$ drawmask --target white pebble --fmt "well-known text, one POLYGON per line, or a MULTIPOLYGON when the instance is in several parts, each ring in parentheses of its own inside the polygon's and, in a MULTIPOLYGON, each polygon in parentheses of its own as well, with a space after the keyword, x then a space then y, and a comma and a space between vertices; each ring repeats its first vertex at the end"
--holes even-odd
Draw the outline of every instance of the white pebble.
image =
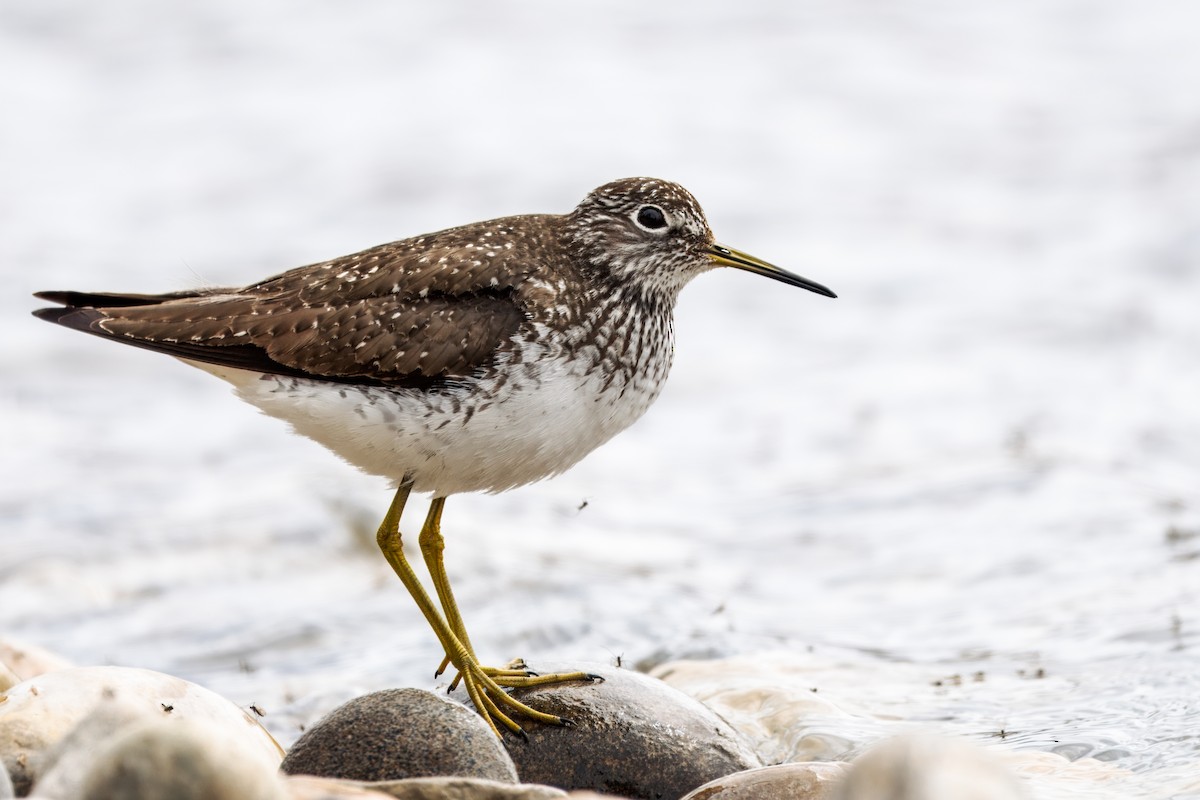
POLYGON ((122 667, 78 667, 45 673, 25 681, 0 694, 0 761, 8 769, 18 792, 25 792, 40 775, 50 750, 102 704, 116 700, 144 711, 148 718, 206 722, 221 728, 223 739, 275 767, 283 757, 282 749, 253 716, 224 698, 202 687, 179 678, 148 670, 122 667))

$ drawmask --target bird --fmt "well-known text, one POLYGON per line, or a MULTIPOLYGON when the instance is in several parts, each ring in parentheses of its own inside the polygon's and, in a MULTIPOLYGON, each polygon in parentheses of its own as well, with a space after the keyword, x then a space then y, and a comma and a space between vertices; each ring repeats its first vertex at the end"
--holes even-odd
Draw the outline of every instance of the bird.
POLYGON ((836 294, 824 286, 716 241, 699 203, 689 191, 671 181, 646 177, 615 180, 592 190, 570 213, 505 216, 421 235, 290 270, 240 288, 199 288, 163 294, 45 291, 34 296, 55 305, 32 312, 43 321, 175 357, 231 383, 237 396, 368 473, 389 480, 395 494, 376 535, 377 545, 435 633, 444 655, 434 677, 453 667, 472 704, 493 732, 525 733, 514 717, 552 725, 570 725, 570 720, 537 710, 512 696, 513 688, 600 679, 584 671, 537 674, 519 659, 501 667, 483 666, 475 653, 444 566, 441 518, 447 497, 469 492, 500 492, 560 474, 642 416, 664 388, 674 352, 673 312, 681 291, 694 277, 718 267, 732 267, 832 298, 836 294), (435 602, 403 552, 399 518, 413 492, 432 496, 417 540, 437 598, 435 602))

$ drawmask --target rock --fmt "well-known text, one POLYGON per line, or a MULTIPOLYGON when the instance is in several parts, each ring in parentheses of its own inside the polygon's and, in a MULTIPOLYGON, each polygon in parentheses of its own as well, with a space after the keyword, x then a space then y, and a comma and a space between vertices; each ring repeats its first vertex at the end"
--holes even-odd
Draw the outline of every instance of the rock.
POLYGON ((21 678, 15 673, 4 663, 0 663, 0 693, 5 691, 21 682, 21 678))
POLYGON ((0 694, 0 760, 9 771, 18 795, 26 794, 34 781, 40 774, 49 749, 60 741, 101 703, 114 698, 137 705, 155 718, 211 722, 221 730, 223 738, 273 764, 277 764, 283 753, 273 739, 252 716, 213 692, 179 678, 147 670, 119 667, 77 667, 46 673, 25 681, 0 694))
POLYGON ((483 720, 460 704, 423 690, 407 688, 379 691, 350 701, 332 711, 298 739, 280 766, 284 772, 363 781, 384 781, 421 777, 450 776, 482 778, 512 784, 517 782, 517 773, 511 758, 483 720))
POLYGON ((1028 794, 1015 776, 987 751, 964 742, 923 735, 906 735, 887 740, 853 761, 839 792, 834 796, 838 800, 1027 800, 1028 794))
MULTIPOLYGON (((289 800, 412 800, 559 800, 568 796, 565 792, 549 787, 530 784, 518 784, 474 778, 452 777, 413 778, 393 781, 371 782, 349 781, 311 776, 294 775, 286 778, 289 800)), ((604 800, 618 800, 607 796, 604 800)))
POLYGON ((11 686, 33 677, 49 672, 69 668, 74 666, 71 662, 45 649, 32 644, 5 637, 0 639, 0 691, 5 691, 11 686), (18 678, 7 686, 3 684, 6 675, 18 678))
POLYGON ((371 784, 362 782, 307 775, 289 775, 284 778, 285 793, 289 800, 390 800, 394 796, 370 788, 371 784))
POLYGON ((816 691, 817 684, 829 681, 841 665, 814 662, 781 655, 757 655, 700 661, 689 660, 666 663, 655 668, 650 674, 710 707, 740 732, 748 744, 765 762, 773 764, 835 761, 856 748, 857 741, 838 732, 860 728, 868 712, 851 713, 842 707, 839 692, 816 691))
MULTIPOLYGON (((729 725, 701 703, 655 679, 634 672, 605 665, 589 665, 583 668, 604 678, 602 683, 583 682, 515 690, 513 695, 534 708, 572 720, 574 727, 548 726, 517 718, 529 735, 526 741, 505 731, 504 741, 523 781, 545 784, 569 790, 586 789, 633 798, 679 798, 698 786, 730 773, 761 766, 761 762, 729 725)), ((559 664, 559 670, 579 669, 559 664)))
POLYGON ((768 766, 735 773, 710 782, 690 792, 683 800, 832 800, 834 793, 846 774, 846 764, 839 762, 804 762, 768 766))
POLYGON ((72 729, 57 742, 46 749, 39 761, 39 775, 35 784, 36 794, 48 797, 78 797, 85 777, 95 761, 98 753, 108 746, 121 731, 139 723, 158 718, 155 714, 143 706, 126 699, 111 698, 102 701, 72 729))
POLYGON ((247 751, 221 727, 209 722, 159 718, 142 722, 122 732, 99 753, 75 796, 62 796, 62 800, 285 800, 284 787, 273 766, 259 754, 247 751))
POLYGON ((398 800, 560 800, 567 796, 565 792, 548 786, 502 782, 483 779, 445 776, 441 777, 415 778, 393 781, 362 784, 398 800))

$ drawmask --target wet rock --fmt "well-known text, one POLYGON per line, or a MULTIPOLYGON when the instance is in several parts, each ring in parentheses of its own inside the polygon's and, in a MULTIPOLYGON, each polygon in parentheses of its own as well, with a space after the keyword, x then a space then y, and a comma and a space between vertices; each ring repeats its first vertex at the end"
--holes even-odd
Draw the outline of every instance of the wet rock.
POLYGON ((481 778, 515 784, 518 776, 512 760, 483 720, 460 704, 422 690, 407 688, 380 691, 351 700, 331 712, 299 738, 282 763, 283 772, 364 781, 386 781, 419 777, 452 776, 481 778))
POLYGON ((923 735, 910 735, 891 738, 853 761, 839 792, 833 796, 838 800, 1027 800, 1028 794, 1018 779, 987 751, 964 742, 923 735))
POLYGON ((690 792, 684 800, 832 800, 834 793, 846 774, 846 765, 839 762, 805 762, 769 766, 731 774, 710 782, 690 792))
POLYGON ((676 661, 657 666, 651 674, 713 709, 743 735, 748 744, 764 761, 771 764, 834 761, 855 748, 857 742, 837 734, 843 730, 853 730, 861 724, 860 716, 846 710, 839 705, 836 692, 816 691, 815 687, 837 672, 839 665, 795 660, 789 656, 760 655, 703 661, 676 661))
POLYGON ((78 794, 62 796, 62 800, 285 800, 284 787, 274 767, 259 755, 242 749, 237 742, 225 736, 225 730, 209 722, 162 719, 144 721, 124 731, 99 753, 81 784, 78 794))
POLYGON ((199 686, 175 677, 147 670, 119 667, 79 667, 45 673, 25 681, 0 694, 0 760, 10 774, 18 795, 23 795, 42 772, 49 750, 102 703, 114 699, 134 704, 156 718, 211 722, 221 730, 223 738, 273 764, 278 764, 283 752, 253 717, 227 700, 199 686))
MULTIPOLYGON (((679 798, 700 785, 730 773, 761 766, 759 759, 724 720, 695 700, 651 677, 611 666, 590 664, 582 668, 605 678, 601 683, 582 682, 516 690, 513 695, 536 709, 571 719, 573 727, 546 726, 518 718, 528 735, 527 741, 506 732, 503 738, 522 780, 569 789, 586 789, 633 798, 679 798)), ((578 665, 543 665, 544 671, 580 669, 578 665)))

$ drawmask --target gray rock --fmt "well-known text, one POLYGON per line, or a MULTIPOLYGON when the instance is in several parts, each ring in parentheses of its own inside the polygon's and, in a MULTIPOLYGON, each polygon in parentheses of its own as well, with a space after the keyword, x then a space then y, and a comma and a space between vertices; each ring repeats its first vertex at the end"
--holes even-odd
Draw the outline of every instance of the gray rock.
POLYGON ((284 778, 285 791, 289 800, 388 800, 392 795, 372 790, 369 783, 306 775, 291 775, 284 778))
POLYGON ((58 800, 285 800, 283 784, 269 759, 241 747, 239 742, 224 735, 224 729, 213 724, 178 720, 157 719, 138 724, 122 733, 100 754, 84 779, 77 795, 62 797, 58 800))
MULTIPOLYGON (((611 666, 590 664, 581 668, 605 678, 601 683, 582 682, 516 690, 513 695, 536 709, 564 717, 575 723, 572 727, 542 725, 523 718, 516 719, 527 731, 527 741, 505 731, 504 741, 523 781, 550 785, 569 790, 586 789, 638 799, 679 798, 698 786, 725 775, 760 766, 760 760, 726 722, 699 702, 651 677, 611 666)), ((548 665, 563 670, 579 669, 579 665, 548 665)))
POLYGON ((473 778, 451 777, 417 778, 385 782, 378 782, 362 785, 400 800, 560 800, 567 796, 565 792, 551 787, 532 784, 516 784, 473 778))
MULTIPOLYGON (((349 781, 311 776, 293 775, 285 779, 289 800, 386 800, 393 797, 402 800, 560 800, 567 797, 566 793, 554 788, 530 784, 516 784, 473 778, 451 777, 413 778, 394 781, 372 782, 349 781)), ((616 800, 609 797, 603 800, 616 800)))
POLYGON ((837 762, 805 762, 783 764, 758 768, 732 774, 710 782, 690 792, 683 800, 831 800, 846 773, 845 763, 837 762))
POLYGON ((481 718, 459 704, 426 691, 408 688, 379 691, 347 702, 330 713, 302 735, 287 754, 281 767, 284 772, 373 782, 422 777, 451 776, 480 778, 513 784, 518 776, 511 758, 481 718))

